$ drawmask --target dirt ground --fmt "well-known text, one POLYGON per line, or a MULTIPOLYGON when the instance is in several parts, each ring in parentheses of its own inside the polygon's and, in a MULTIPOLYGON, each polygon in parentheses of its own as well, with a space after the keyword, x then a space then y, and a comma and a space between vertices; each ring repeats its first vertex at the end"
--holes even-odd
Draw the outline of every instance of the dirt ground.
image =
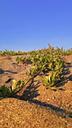
MULTIPOLYGON (((58 88, 48 89, 44 88, 46 87, 41 84, 37 85, 29 85, 25 88, 23 96, 20 101, 18 98, 11 98, 1 99, 0 102, 0 128, 72 128, 72 55, 68 56, 63 57, 68 64, 68 65, 70 72, 68 75, 68 78, 66 82, 58 88)), ((30 65, 17 64, 16 61, 16 56, 0 56, 0 86, 7 83, 8 80, 13 78, 17 80, 22 79, 22 80, 26 80, 27 78, 27 72, 29 69, 30 65)))

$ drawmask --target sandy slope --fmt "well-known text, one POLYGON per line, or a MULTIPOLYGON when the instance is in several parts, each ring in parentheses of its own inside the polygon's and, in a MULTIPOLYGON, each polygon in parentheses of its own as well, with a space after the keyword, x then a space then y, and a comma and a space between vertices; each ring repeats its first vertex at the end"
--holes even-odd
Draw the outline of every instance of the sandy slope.
MULTIPOLYGON (((42 85, 37 86, 37 87, 30 85, 27 87, 26 88, 24 92, 24 99, 30 99, 28 98, 32 97, 33 103, 27 103, 27 102, 23 100, 13 99, 4 99, 0 100, 0 128, 72 128, 72 61, 72 56, 67 56, 69 57, 65 57, 65 60, 70 63, 71 63, 69 66, 70 72, 70 77, 67 83, 63 84, 65 85, 60 87, 63 89, 59 90, 60 89, 54 90, 48 89, 48 90, 42 85), (39 104, 40 106, 40 107, 38 106, 39 104), (43 106, 45 107, 42 107, 43 106)), ((16 56, 10 57, 12 56, 7 56, 5 57, 0 57, 0 86, 4 84, 7 80, 11 78, 15 78, 16 80, 23 79, 27 79, 27 71, 29 67, 28 65, 21 65, 23 64, 17 65, 15 60, 16 58, 16 56)))
POLYGON ((61 117, 57 115, 55 114, 57 113, 52 112, 50 112, 52 111, 44 108, 42 108, 37 105, 31 104, 24 101, 22 101, 15 99, 4 99, 0 101, 0 128, 71 128, 72 126, 71 119, 69 120, 61 117))

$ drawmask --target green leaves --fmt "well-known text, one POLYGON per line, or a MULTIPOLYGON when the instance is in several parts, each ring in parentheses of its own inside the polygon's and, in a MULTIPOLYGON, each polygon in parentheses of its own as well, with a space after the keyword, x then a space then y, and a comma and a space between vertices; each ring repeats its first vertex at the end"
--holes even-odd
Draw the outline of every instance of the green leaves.
MULTIPOLYGON (((42 81, 44 85, 49 86, 55 86, 63 77, 64 79, 65 65, 65 64, 62 58, 63 52, 63 48, 62 50, 58 48, 55 48, 49 45, 49 48, 48 49, 44 49, 30 52, 28 56, 26 56, 26 59, 25 57, 23 62, 25 62, 23 63, 30 62, 32 63, 28 63, 26 64, 31 64, 31 68, 29 72, 29 74, 31 77, 36 76, 36 74, 40 75, 41 73, 45 76, 41 79, 43 79, 42 81), (44 81, 46 82, 43 82, 44 81)), ((21 61, 24 59, 22 58, 18 58, 19 61, 21 61)))
POLYGON ((18 80, 20 81, 13 80, 12 82, 12 86, 11 87, 7 87, 4 85, 0 87, 0 97, 11 97, 15 95, 21 88, 25 86, 25 84, 23 80, 18 80))
MULTIPOLYGON (((64 74, 66 71, 65 67, 65 63, 62 58, 63 52, 64 52, 63 49, 56 48, 49 46, 49 48, 48 49, 44 49, 35 51, 29 52, 26 54, 25 55, 27 56, 22 57, 18 57, 17 56, 16 61, 19 65, 19 63, 23 63, 30 64, 31 67, 29 72, 28 75, 29 73, 29 78, 26 83, 22 80, 17 81, 15 80, 12 81, 12 84, 10 88, 9 86, 9 88, 4 85, 0 87, 0 97, 8 97, 12 96, 16 94, 27 84, 31 81, 35 79, 34 78, 40 75, 40 77, 42 81, 43 85, 47 86, 46 87, 46 88, 56 86, 58 83, 59 82, 65 77, 64 74), (41 75, 42 73, 42 77, 41 75)), ((4 52, 0 51, 0 55, 8 55, 6 54, 10 55, 23 54, 23 52, 19 52, 9 51, 5 50, 4 52)), ((71 54, 72 48, 71 51, 69 51, 71 54)))
POLYGON ((33 55, 33 52, 32 54, 32 58, 33 56, 34 57, 33 59, 32 67, 30 71, 30 75, 32 75, 32 76, 39 71, 41 71, 39 72, 44 74, 43 78, 42 76, 42 81, 45 86, 46 84, 46 88, 48 86, 54 86, 64 77, 64 73, 63 75, 65 68, 64 69, 65 65, 65 64, 61 57, 60 51, 51 47, 50 46, 48 50, 46 50, 38 51, 38 55, 37 53, 35 54, 34 52, 34 56, 33 55))
POLYGON ((0 97, 9 97, 11 93, 11 89, 6 87, 5 85, 4 85, 0 87, 0 97))
POLYGON ((5 56, 8 55, 14 56, 17 55, 24 55, 28 53, 22 51, 18 51, 8 50, 4 49, 6 50, 0 51, 0 55, 4 56, 3 55, 5 56))
POLYGON ((13 79, 11 88, 12 92, 15 92, 19 90, 21 88, 19 87, 24 87, 25 84, 23 80, 19 80, 19 81, 14 80, 13 79))
POLYGON ((23 63, 25 62, 25 58, 23 57, 18 57, 17 56, 16 61, 19 65, 20 62, 23 63))

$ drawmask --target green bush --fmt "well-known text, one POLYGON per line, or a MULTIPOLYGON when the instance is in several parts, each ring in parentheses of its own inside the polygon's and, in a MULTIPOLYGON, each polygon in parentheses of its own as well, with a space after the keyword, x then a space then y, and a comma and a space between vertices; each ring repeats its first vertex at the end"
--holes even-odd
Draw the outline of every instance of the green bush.
POLYGON ((30 71, 30 75, 32 75, 32 76, 36 74, 37 74, 37 72, 39 73, 38 76, 41 72, 43 75, 42 80, 43 84, 47 87, 48 86, 52 87, 50 86, 56 86, 56 84, 64 78, 65 67, 65 63, 61 57, 62 54, 60 54, 60 51, 56 49, 54 49, 54 48, 50 46, 48 50, 46 50, 38 51, 38 55, 37 53, 33 55, 33 52, 32 55, 32 61, 33 59, 32 67, 30 71))

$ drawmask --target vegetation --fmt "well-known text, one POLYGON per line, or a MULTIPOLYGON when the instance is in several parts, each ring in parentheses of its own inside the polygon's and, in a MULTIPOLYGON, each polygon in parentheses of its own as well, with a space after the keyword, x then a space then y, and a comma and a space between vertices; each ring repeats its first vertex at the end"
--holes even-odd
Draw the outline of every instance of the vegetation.
POLYGON ((72 55, 72 48, 64 51, 64 55, 72 55))
POLYGON ((17 63, 21 62, 23 63, 27 63, 28 61, 30 65, 31 63, 31 68, 29 74, 32 78, 36 73, 38 75, 43 74, 41 78, 42 81, 45 86, 46 84, 46 87, 51 86, 56 86, 57 84, 58 83, 62 80, 64 79, 64 75, 66 71, 65 67, 65 63, 62 58, 62 50, 60 50, 60 49, 49 46, 49 47, 50 48, 36 51, 33 51, 28 54, 30 55, 25 58, 21 57, 17 57, 16 59, 17 63))
POLYGON ((24 57, 17 57, 16 60, 17 64, 21 63, 19 62, 24 63, 25 59, 24 57))
MULTIPOLYGON (((34 80, 38 75, 43 84, 44 86, 45 84, 46 88, 50 87, 54 87, 54 86, 56 87, 61 81, 65 79, 65 73, 67 72, 66 67, 65 69, 66 64, 62 58, 62 57, 64 54, 67 55, 72 54, 72 49, 67 51, 62 50, 64 49, 55 48, 49 45, 48 49, 45 49, 34 51, 29 52, 25 55, 27 56, 21 57, 17 56, 16 61, 19 65, 19 63, 24 63, 22 64, 26 63, 31 65, 30 71, 28 72, 29 78, 25 84, 25 82, 21 80, 17 81, 14 80, 12 86, 10 87, 9 88, 4 85, 0 87, 0 98, 1 96, 6 97, 6 96, 8 97, 12 96, 18 93, 28 82, 32 80, 34 81, 34 80)), ((20 51, 17 52, 5 50, 6 51, 0 51, 0 55, 13 55, 24 54, 24 52, 20 52, 20 51)))
POLYGON ((50 47, 49 51, 48 49, 48 53, 46 53, 47 51, 44 52, 44 50, 42 54, 36 56, 35 54, 33 62, 33 68, 32 66, 30 74, 33 75, 37 72, 41 72, 39 73, 43 74, 41 78, 43 83, 46 87, 51 86, 56 86, 56 84, 62 80, 63 78, 64 80, 65 65, 65 64, 61 57, 59 52, 53 48, 50 47))
POLYGON ((23 80, 18 80, 20 81, 13 80, 12 82, 12 86, 8 87, 7 87, 4 85, 0 87, 0 97, 10 97, 15 95, 21 88, 25 86, 25 84, 23 80))
MULTIPOLYGON (((46 51, 47 53, 51 46, 53 48, 49 43, 49 47, 47 49, 43 49, 34 51, 27 52, 21 51, 7 50, 6 50, 1 51, 0 49, 0 55, 4 56, 3 55, 5 56, 6 55, 13 55, 11 56, 20 55, 34 55, 40 53, 42 53, 44 51, 45 52, 46 51)), ((64 55, 72 55, 72 48, 70 49, 64 50, 66 49, 60 48, 55 48, 59 54, 64 55)))
POLYGON ((0 55, 4 56, 9 55, 15 56, 16 55, 24 55, 25 54, 26 55, 28 53, 21 51, 16 51, 18 52, 11 50, 2 50, 4 51, 0 51, 0 55))

